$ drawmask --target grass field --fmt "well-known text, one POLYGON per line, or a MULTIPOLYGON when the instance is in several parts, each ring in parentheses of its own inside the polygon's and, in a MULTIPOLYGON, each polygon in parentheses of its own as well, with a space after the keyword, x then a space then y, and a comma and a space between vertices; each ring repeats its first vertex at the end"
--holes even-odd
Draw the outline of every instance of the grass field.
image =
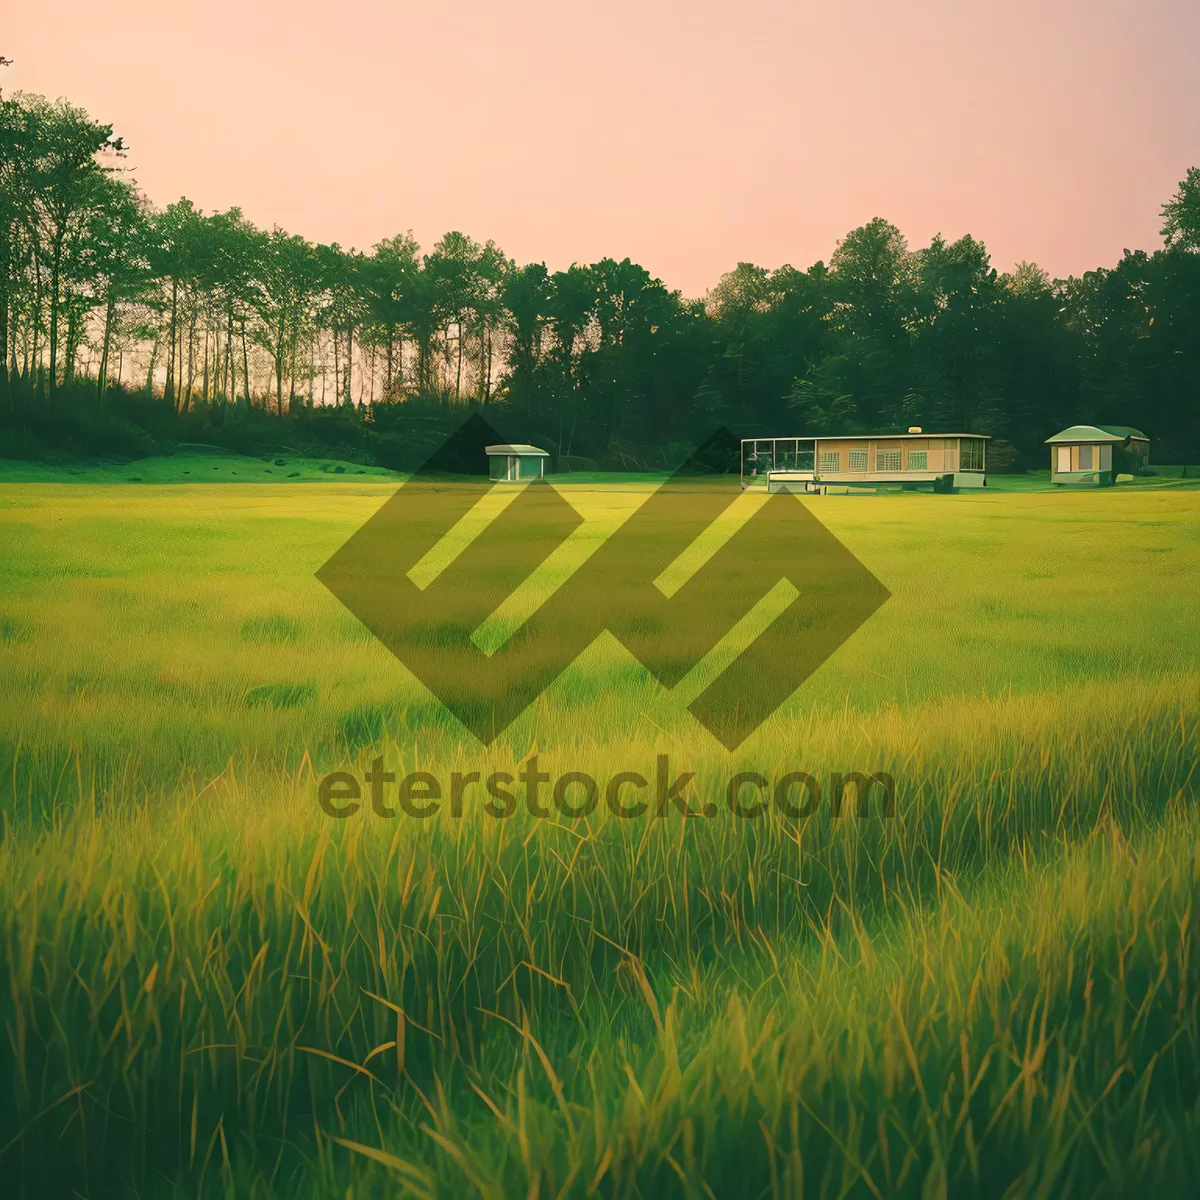
POLYGON ((395 473, 381 468, 343 461, 335 458, 319 459, 288 453, 257 458, 228 452, 214 447, 152 457, 125 463, 83 464, 64 464, 0 460, 0 482, 112 484, 117 483, 146 483, 153 484, 299 482, 366 476, 376 481, 399 478, 395 473))
MULTIPOLYGON (((803 499, 893 594, 880 611, 731 756, 687 713, 688 686, 666 693, 618 645, 603 636, 489 749, 481 749, 314 578, 315 569, 392 493, 395 482, 338 473, 201 487, 176 464, 136 487, 111 477, 0 484, 0 1173, 21 1196, 482 1197, 1123 1196, 1150 1188, 1181 1195, 1200 1174, 1200 831, 1195 770, 1200 746, 1200 494, 1183 478, 1100 492, 1049 492, 1026 480, 979 495, 803 499), (492 818, 469 798, 460 816, 329 819, 317 806, 318 777, 336 768, 513 773, 535 751, 547 773, 588 772, 692 773, 691 798, 719 803, 711 820, 664 814, 492 818), (724 784, 736 771, 887 772, 896 779, 895 812, 732 815, 724 784)), ((557 484, 586 519, 573 545, 603 538, 647 497, 650 482, 565 479, 557 484)))

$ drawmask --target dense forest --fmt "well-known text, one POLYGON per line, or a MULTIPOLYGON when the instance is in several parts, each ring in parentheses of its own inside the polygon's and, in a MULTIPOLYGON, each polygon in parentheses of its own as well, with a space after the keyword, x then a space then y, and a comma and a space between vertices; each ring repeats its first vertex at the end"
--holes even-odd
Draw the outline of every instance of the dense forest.
POLYGON ((826 262, 803 269, 737 264, 703 300, 687 299, 626 258, 550 271, 542 264, 517 265, 495 244, 450 231, 425 253, 406 232, 362 252, 255 226, 237 210, 203 213, 186 198, 158 209, 134 185, 123 138, 69 102, 15 92, 0 103, 0 457, 135 457, 198 442, 253 452, 302 447, 399 468, 413 466, 472 408, 506 435, 548 448, 560 469, 669 467, 719 424, 743 436, 896 430, 914 424, 990 434, 995 470, 1044 467, 1043 438, 1078 419, 1136 425, 1152 435, 1152 462, 1200 461, 1200 170, 1194 167, 1163 207, 1162 248, 1126 252, 1117 264, 1058 281, 1030 262, 997 272, 983 243, 969 236, 912 250, 899 230, 878 218, 845 235, 826 262))

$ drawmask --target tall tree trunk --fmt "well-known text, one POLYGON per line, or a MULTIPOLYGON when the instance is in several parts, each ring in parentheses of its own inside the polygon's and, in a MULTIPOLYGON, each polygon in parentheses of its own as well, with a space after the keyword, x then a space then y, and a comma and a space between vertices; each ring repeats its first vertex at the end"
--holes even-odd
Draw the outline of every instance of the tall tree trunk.
POLYGON ((480 367, 479 392, 481 403, 486 404, 486 397, 490 381, 489 376, 487 336, 488 332, 486 313, 480 312, 480 367))
POLYGON ((9 371, 9 304, 11 241, 10 222, 6 214, 0 229, 0 403, 5 405, 15 413, 15 403, 12 392, 9 371))
POLYGON ((51 294, 49 360, 49 396, 52 404, 56 395, 57 377, 60 272, 61 266, 61 247, 62 239, 60 235, 54 240, 51 274, 51 294))
POLYGON ((460 313, 457 324, 456 371, 456 385, 455 392, 456 402, 461 401, 461 386, 463 351, 463 325, 462 316, 460 313))
POLYGON ((107 381, 110 342, 112 322, 115 305, 115 297, 110 295, 106 306, 100 363, 97 380, 97 400, 99 404, 103 404, 107 381))
POLYGON ((225 405, 230 404, 234 396, 234 373, 235 367, 233 353, 232 306, 230 305, 227 312, 226 349, 225 355, 226 369, 224 400, 225 405))
POLYGON ((202 403, 207 407, 209 403, 209 345, 210 331, 208 321, 205 325, 204 351, 202 386, 202 403))
POLYGON ((349 325, 347 332, 348 337, 345 373, 345 400, 347 405, 353 407, 353 401, 351 389, 352 375, 353 335, 353 324, 349 325))
POLYGON ((176 337, 176 326, 178 291, 178 284, 176 279, 172 278, 172 290, 169 341, 169 355, 166 376, 164 386, 164 398, 174 404, 175 400, 174 381, 176 337))
POLYGON ((185 347, 183 326, 183 315, 181 311, 180 316, 180 328, 177 341, 178 351, 178 365, 175 380, 175 389, 180 408, 185 404, 184 389, 184 365, 185 347))
POLYGON ((212 332, 213 348, 213 355, 211 385, 211 404, 215 407, 224 405, 224 384, 226 368, 226 363, 224 355, 223 336, 219 323, 214 323, 212 332))
POLYGON ((67 315, 67 332, 63 357, 63 385, 69 384, 73 380, 75 363, 80 338, 79 323, 79 316, 76 305, 68 302, 67 315))
POLYGON ((490 401, 490 389, 492 377, 493 363, 493 338, 490 326, 487 331, 487 349, 486 376, 484 402, 485 407, 490 401))
POLYGON ((40 393, 40 337, 43 291, 40 258, 35 249, 33 257, 35 288, 33 304, 31 345, 27 347, 27 365, 24 373, 27 381, 32 375, 36 377, 33 388, 40 393))
POLYGON ((418 348, 418 387, 422 393, 427 393, 433 389, 433 333, 429 330, 423 330, 420 338, 418 348))
POLYGON ((334 398, 335 408, 340 402, 340 367, 338 333, 336 327, 332 327, 332 333, 334 360, 334 398))
POLYGON ((250 386, 250 379, 248 367, 248 353, 244 319, 241 323, 241 340, 243 353, 244 383, 246 406, 249 409, 252 405, 250 386))
POLYGON ((289 411, 295 395, 296 383, 296 362, 299 337, 298 322, 294 317, 292 331, 290 353, 289 411))
MULTIPOLYGON (((192 398, 195 375, 195 329, 197 317, 194 307, 188 326, 187 345, 187 365, 186 388, 183 399, 183 412, 189 411, 192 398)), ((181 356, 181 370, 182 368, 182 354, 181 356)))
POLYGON ((277 388, 277 411, 279 416, 283 417, 282 388, 285 350, 283 342, 282 326, 277 337, 274 359, 277 388))

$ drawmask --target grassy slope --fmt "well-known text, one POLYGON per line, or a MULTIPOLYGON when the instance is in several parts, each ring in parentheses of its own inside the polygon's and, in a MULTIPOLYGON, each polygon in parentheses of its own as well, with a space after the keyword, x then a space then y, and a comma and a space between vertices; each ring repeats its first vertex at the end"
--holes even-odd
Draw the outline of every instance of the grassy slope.
MULTIPOLYGON (((809 500, 894 596, 731 761, 686 715, 686 698, 663 694, 611 644, 599 643, 490 751, 473 751, 312 578, 312 571, 391 491, 367 480, 310 487, 0 488, 0 725, 7 733, 0 797, 6 832, 0 852, 0 1011, 9 1037, 0 1053, 0 1162, 30 1194, 64 1194, 83 1177, 140 1178, 139 1194, 162 1194, 164 1174, 188 1193, 283 1195, 496 1194, 681 1194, 810 1195, 1124 1194, 1133 1186, 1175 1189, 1198 1165, 1197 882, 1200 842, 1194 799, 1200 633, 1189 611, 1200 554, 1196 497, 1185 491, 809 500), (591 818, 584 827, 528 819, 328 822, 315 810, 312 771, 384 757, 395 768, 502 770, 522 759, 535 735, 549 770, 652 770, 660 751, 712 796, 734 769, 889 769, 898 779, 898 819, 713 820, 591 818), (23 826, 49 806, 60 810, 55 828, 36 836, 23 826)), ((639 502, 634 490, 571 491, 597 537, 639 502)))
POLYGON ((395 473, 384 469, 333 459, 317 459, 287 454, 259 457, 246 456, 222 451, 194 451, 166 456, 158 456, 125 463, 110 463, 65 465, 0 459, 0 483, 71 483, 104 484, 139 482, 156 484, 197 483, 309 482, 345 476, 366 476, 376 480, 399 478, 395 473))

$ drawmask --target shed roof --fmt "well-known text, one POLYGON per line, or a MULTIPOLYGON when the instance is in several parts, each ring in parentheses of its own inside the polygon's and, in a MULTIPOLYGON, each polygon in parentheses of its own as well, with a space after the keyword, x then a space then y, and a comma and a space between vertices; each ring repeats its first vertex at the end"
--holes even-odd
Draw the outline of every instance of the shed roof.
POLYGON ((486 454, 490 456, 512 455, 521 456, 533 456, 550 457, 548 452, 535 446, 524 444, 500 444, 485 447, 486 454))
POLYGON ((1131 427, 1108 425, 1076 425, 1066 429, 1046 440, 1045 444, 1068 443, 1114 443, 1123 442, 1128 439, 1149 441, 1148 437, 1140 431, 1131 427))

